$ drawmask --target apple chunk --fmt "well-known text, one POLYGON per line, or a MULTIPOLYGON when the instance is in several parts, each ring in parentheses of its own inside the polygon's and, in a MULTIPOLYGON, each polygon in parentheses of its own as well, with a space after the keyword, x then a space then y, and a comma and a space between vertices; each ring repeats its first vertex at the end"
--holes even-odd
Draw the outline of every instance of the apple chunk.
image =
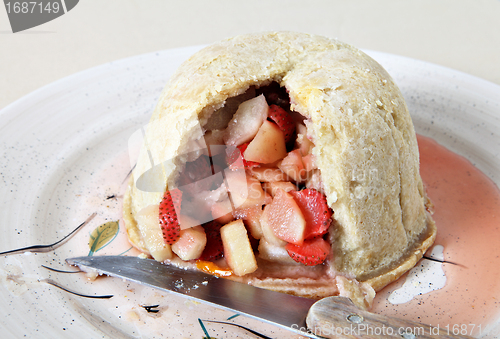
POLYGON ((269 107, 264 96, 259 96, 241 103, 224 132, 223 138, 226 145, 233 146, 238 146, 249 141, 257 134, 259 129, 263 122, 267 119, 269 107))
POLYGON ((245 160, 250 161, 267 164, 277 161, 285 157, 287 153, 285 141, 283 133, 275 123, 265 120, 260 127, 257 133, 244 152, 243 156, 245 160))
POLYGON ((261 206, 267 202, 266 195, 262 188, 261 183, 256 179, 250 176, 248 176, 244 170, 237 170, 233 171, 227 168, 225 171, 227 185, 231 200, 235 209, 244 209, 252 207, 261 206))
POLYGON ((173 255, 170 245, 166 243, 163 238, 163 234, 159 224, 159 205, 149 205, 137 212, 136 218, 138 227, 147 248, 154 259, 158 261, 164 261, 167 259, 171 259, 173 255))
POLYGON ((296 127, 297 134, 296 145, 300 151, 303 156, 310 154, 314 145, 311 141, 307 136, 307 129, 305 125, 301 123, 298 123, 296 127))
POLYGON ((273 228, 270 223, 269 217, 269 210, 267 213, 266 210, 267 205, 264 209, 263 213, 261 214, 260 221, 262 236, 259 242, 265 241, 273 245, 283 247, 287 244, 287 242, 277 237, 274 232, 273 228))
POLYGON ((277 245, 267 241, 266 239, 262 239, 259 243, 258 249, 259 255, 258 253, 259 258, 269 261, 276 262, 284 264, 297 264, 290 256, 286 250, 284 245, 277 245))
POLYGON ((297 186, 288 181, 277 181, 273 182, 264 182, 262 185, 264 191, 268 193, 273 197, 275 196, 278 189, 281 189, 286 192, 293 191, 297 190, 297 186))
POLYGON ((218 222, 222 224, 224 224, 228 223, 233 220, 234 220, 234 218, 232 214, 232 208, 231 203, 229 198, 223 199, 225 200, 215 202, 211 207, 212 218, 218 222))
POLYGON ((171 246, 174 253, 181 259, 185 261, 191 260, 199 258, 203 251, 205 247, 207 240, 205 232, 203 226, 194 226, 194 227, 185 229, 180 231, 180 238, 171 246))
POLYGON ((244 209, 237 209, 234 214, 236 219, 242 219, 249 232, 253 238, 258 239, 262 238, 262 228, 260 223, 260 219, 263 211, 261 206, 255 206, 257 207, 252 207, 244 209))
POLYGON ((233 272, 238 276, 242 276, 246 274, 254 272, 257 268, 257 264, 247 233, 246 229, 242 220, 238 219, 231 222, 223 226, 220 231, 223 244, 225 260, 233 272))
POLYGON ((307 172, 304 166, 300 152, 301 151, 297 149, 288 153, 286 157, 279 163, 278 167, 287 175, 293 180, 298 183, 304 182, 307 178, 307 172))
POLYGON ((304 240, 304 234, 306 223, 304 216, 298 205, 292 195, 279 188, 278 188, 271 204, 265 206, 261 220, 268 224, 277 238, 292 244, 301 245, 304 240))

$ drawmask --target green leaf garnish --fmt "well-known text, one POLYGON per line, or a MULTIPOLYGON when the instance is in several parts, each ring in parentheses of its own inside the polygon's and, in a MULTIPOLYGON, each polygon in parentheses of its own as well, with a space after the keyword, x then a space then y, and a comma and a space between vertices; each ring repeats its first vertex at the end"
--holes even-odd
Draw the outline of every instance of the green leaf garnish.
POLYGON ((102 249, 114 239, 117 235, 119 231, 119 221, 112 221, 103 224, 94 229, 90 234, 89 246, 90 250, 88 255, 91 256, 96 252, 102 249))

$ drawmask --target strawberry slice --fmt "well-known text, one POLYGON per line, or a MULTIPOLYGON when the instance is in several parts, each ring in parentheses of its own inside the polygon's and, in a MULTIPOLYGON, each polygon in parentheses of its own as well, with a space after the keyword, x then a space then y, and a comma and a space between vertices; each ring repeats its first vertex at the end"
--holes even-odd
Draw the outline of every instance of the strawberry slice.
POLYGON ((292 117, 281 107, 276 105, 269 105, 269 111, 268 115, 270 119, 276 123, 282 131, 284 135, 285 139, 285 143, 287 143, 291 140, 294 134, 295 130, 295 124, 292 117))
POLYGON ((220 230, 222 226, 219 222, 215 221, 211 221, 202 225, 205 230, 207 241, 206 245, 199 259, 200 260, 209 261, 213 261, 223 257, 223 245, 220 230))
POLYGON ((333 212, 327 205, 326 197, 321 193, 313 189, 305 189, 298 191, 291 191, 289 192, 294 198, 302 212, 306 221, 306 228, 304 234, 304 239, 308 239, 320 236, 326 233, 330 225, 333 212))
MULTIPOLYGON (((243 154, 248 146, 250 142, 247 142, 230 151, 227 157, 227 163, 228 163, 231 170, 235 170, 245 168, 250 168, 255 167, 260 165, 258 162, 248 161, 243 158, 243 154), (241 156, 243 165, 241 165, 241 162, 237 161, 241 156)), ((227 149, 230 150, 230 148, 227 149)))
POLYGON ((162 230, 164 240, 167 244, 172 245, 179 239, 180 235, 180 225, 178 216, 176 211, 180 211, 182 197, 182 193, 183 192, 176 188, 175 189, 167 191, 165 193, 162 200, 159 205, 159 220, 160 226, 162 230))
POLYGON ((289 242, 285 247, 290 257, 295 261, 303 264, 309 266, 313 266, 321 264, 325 261, 330 251, 330 246, 328 242, 322 238, 315 238, 313 239, 305 240, 302 245, 296 245, 289 242))

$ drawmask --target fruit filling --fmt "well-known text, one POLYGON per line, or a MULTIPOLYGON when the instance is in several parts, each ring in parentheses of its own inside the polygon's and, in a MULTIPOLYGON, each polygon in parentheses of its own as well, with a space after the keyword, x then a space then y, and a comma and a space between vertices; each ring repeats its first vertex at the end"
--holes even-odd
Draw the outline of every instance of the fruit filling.
POLYGON ((206 152, 198 152, 179 172, 174 184, 164 195, 158 209, 161 229, 165 243, 177 257, 184 261, 194 261, 206 271, 216 274, 224 271, 240 277, 277 264, 296 266, 321 266, 331 255, 331 232, 333 211, 328 207, 321 185, 320 176, 313 153, 314 144, 307 132, 307 122, 301 114, 290 110, 290 101, 285 89, 275 83, 259 88, 250 88, 246 93, 228 100, 223 108, 213 114, 204 125, 206 152))

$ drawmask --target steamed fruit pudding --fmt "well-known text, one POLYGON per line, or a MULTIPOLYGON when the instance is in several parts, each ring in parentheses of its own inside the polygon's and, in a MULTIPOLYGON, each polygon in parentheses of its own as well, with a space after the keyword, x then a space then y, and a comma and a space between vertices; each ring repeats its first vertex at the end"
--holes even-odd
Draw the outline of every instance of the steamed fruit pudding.
POLYGON ((145 132, 143 142, 124 201, 124 220, 131 243, 143 252, 157 260, 225 277, 271 290, 314 298, 336 295, 349 296, 358 306, 369 307, 375 293, 413 267, 432 244, 436 235, 435 225, 426 207, 428 202, 419 172, 418 146, 411 118, 403 97, 393 80, 379 64, 356 48, 333 39, 291 32, 272 32, 244 35, 225 40, 202 49, 181 65, 164 89, 145 132))
MULTIPOLYGON (((334 227, 333 211, 329 207, 321 186, 320 171, 317 167, 312 152, 314 145, 307 133, 307 120, 300 114, 290 110, 290 102, 285 90, 275 83, 259 88, 250 88, 245 94, 229 99, 229 107, 236 107, 235 111, 225 110, 225 117, 216 115, 218 122, 210 121, 204 126, 207 152, 199 152, 187 163, 179 174, 173 188, 165 192, 159 206, 151 205, 140 215, 139 228, 145 213, 151 225, 150 231, 145 233, 150 244, 158 244, 149 248, 150 255, 158 261, 169 261, 182 266, 193 264, 199 269, 212 274, 245 281, 244 276, 261 279, 302 279, 305 285, 309 286, 326 279, 335 280, 336 273, 323 263, 331 256, 334 227), (156 227, 159 221, 162 240, 156 227), (218 180, 214 173, 223 173, 218 180), (211 221, 201 223, 198 218, 211 221)), ((348 281, 357 288, 362 307, 370 306, 375 293, 369 285, 359 283, 353 279, 339 279, 332 287, 333 294, 348 281)))

